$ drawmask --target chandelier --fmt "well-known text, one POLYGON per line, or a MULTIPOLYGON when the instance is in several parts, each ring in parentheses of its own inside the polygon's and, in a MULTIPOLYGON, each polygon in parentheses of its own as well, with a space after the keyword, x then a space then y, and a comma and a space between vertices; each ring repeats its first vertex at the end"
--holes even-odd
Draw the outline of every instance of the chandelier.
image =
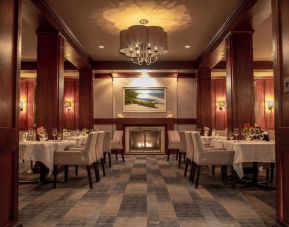
POLYGON ((144 64, 149 65, 156 62, 159 56, 167 53, 168 51, 167 38, 167 34, 164 29, 158 26, 144 26, 150 21, 143 19, 139 21, 141 25, 137 25, 131 26, 126 30, 120 31, 120 53, 121 53, 130 58, 133 63, 140 65, 144 64))

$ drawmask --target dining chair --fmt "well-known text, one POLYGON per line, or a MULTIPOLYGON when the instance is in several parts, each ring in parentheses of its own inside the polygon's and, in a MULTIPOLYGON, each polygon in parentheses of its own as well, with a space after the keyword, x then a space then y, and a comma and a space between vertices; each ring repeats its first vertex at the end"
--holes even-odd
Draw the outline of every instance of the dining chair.
POLYGON ((182 158, 183 158, 185 162, 186 158, 186 148, 187 150, 186 146, 185 133, 186 132, 183 131, 179 132, 180 142, 179 148, 179 152, 178 159, 179 157, 178 163, 178 167, 182 166, 181 165, 182 158))
POLYGON ((111 169, 111 149, 110 145, 111 133, 108 131, 106 131, 104 136, 103 147, 104 162, 106 162, 106 155, 108 155, 109 166, 111 169))
MULTIPOLYGON (((97 162, 100 161, 101 163, 102 170, 103 172, 103 176, 107 175, 105 173, 105 172, 103 156, 103 144, 105 132, 103 131, 97 131, 98 135, 95 148, 96 162, 96 166, 98 169, 97 162)), ((100 178, 99 179, 100 181, 100 178)))
MULTIPOLYGON (((193 160, 195 164, 195 168, 193 168, 193 170, 192 177, 194 182, 195 174, 196 174, 195 188, 198 188, 199 180, 202 165, 203 166, 213 165, 216 166, 222 166, 232 165, 234 160, 234 151, 225 150, 211 149, 204 149, 204 146, 201 140, 201 137, 199 132, 197 132, 193 131, 192 133, 194 152, 194 156, 193 160)), ((234 189, 235 184, 234 183, 235 174, 233 168, 232 169, 232 185, 234 189)), ((222 173, 222 177, 224 177, 223 175, 222 173)))
POLYGON ((167 161, 169 161, 171 150, 176 150, 176 160, 178 160, 178 156, 180 145, 180 137, 178 131, 172 130, 170 130, 166 133, 168 133, 168 150, 167 161))
POLYGON ((88 136, 86 143, 83 149, 79 148, 80 149, 68 149, 64 151, 55 152, 53 161, 54 163, 54 168, 53 172, 54 176, 54 188, 56 188, 57 176, 58 172, 57 167, 60 165, 65 167, 65 183, 67 180, 68 170, 68 166, 86 166, 89 183, 90 188, 93 188, 90 168, 91 168, 92 165, 94 168, 95 173, 96 181, 99 182, 99 174, 96 161, 96 143, 98 135, 99 134, 95 132, 91 132, 88 136))
POLYGON ((190 181, 192 181, 192 179, 193 168, 195 168, 194 157, 194 149, 193 144, 191 131, 185 131, 184 133, 186 145, 186 160, 184 173, 184 177, 186 177, 187 173, 188 165, 191 164, 190 178, 189 176, 190 181))
POLYGON ((115 153, 116 157, 116 160, 118 160, 117 153, 120 152, 121 152, 122 158, 123 163, 124 161, 124 152, 122 140, 123 140, 123 131, 115 131, 113 134, 113 138, 110 142, 110 146, 112 154, 113 153, 115 153))

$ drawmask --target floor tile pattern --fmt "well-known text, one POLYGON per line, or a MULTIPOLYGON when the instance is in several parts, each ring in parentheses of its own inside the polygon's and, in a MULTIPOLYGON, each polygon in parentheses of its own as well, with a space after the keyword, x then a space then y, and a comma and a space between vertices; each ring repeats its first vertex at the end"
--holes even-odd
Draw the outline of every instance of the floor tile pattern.
MULTIPOLYGON (((229 184, 225 185, 221 183, 218 174, 214 177, 210 176, 210 171, 206 171, 201 175, 199 189, 194 189, 193 184, 183 177, 183 168, 177 168, 177 164, 172 155, 171 162, 166 162, 166 156, 160 155, 127 155, 125 163, 114 161, 112 169, 107 169, 107 177, 101 177, 101 183, 94 183, 94 188, 89 191, 85 168, 81 168, 78 177, 74 176, 74 168, 70 169, 68 183, 59 183, 56 189, 52 189, 52 184, 41 185, 19 185, 19 222, 24 226, 68 226, 139 227, 146 226, 157 227, 214 226, 273 226, 275 218, 275 191, 251 187, 232 190, 229 184)), ((27 177, 27 174, 21 174, 20 177, 27 177)))

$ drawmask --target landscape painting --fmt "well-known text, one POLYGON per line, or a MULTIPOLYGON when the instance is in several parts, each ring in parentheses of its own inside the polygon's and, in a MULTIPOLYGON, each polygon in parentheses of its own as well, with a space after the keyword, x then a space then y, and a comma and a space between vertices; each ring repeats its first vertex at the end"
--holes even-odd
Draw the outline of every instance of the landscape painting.
POLYGON ((123 112, 166 112, 166 89, 164 88, 124 88, 123 93, 123 112))

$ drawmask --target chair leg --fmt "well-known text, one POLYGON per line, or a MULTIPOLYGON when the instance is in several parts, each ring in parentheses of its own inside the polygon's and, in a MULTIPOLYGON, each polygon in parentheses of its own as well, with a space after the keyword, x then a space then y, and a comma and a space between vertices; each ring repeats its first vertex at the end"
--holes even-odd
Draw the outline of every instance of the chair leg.
POLYGON ((56 188, 57 178, 57 165, 54 165, 53 173, 54 177, 53 188, 55 189, 56 188))
POLYGON ((224 182, 227 183, 227 166, 225 164, 224 169, 224 182))
POLYGON ((103 155, 103 159, 105 164, 106 162, 106 154, 108 153, 104 152, 103 155))
POLYGON ((117 151, 115 151, 116 160, 118 161, 118 158, 117 151))
POLYGON ((67 166, 64 166, 64 174, 65 172, 64 177, 64 181, 67 182, 68 180, 68 174, 69 166, 65 165, 67 166))
POLYGON ((106 176, 104 165, 104 161, 102 157, 101 162, 101 163, 103 174, 103 176, 106 176))
POLYGON ((121 150, 122 160, 124 164, 125 159, 124 161, 124 150, 121 150))
POLYGON ((189 159, 186 159, 185 168, 184 173, 184 177, 186 177, 187 173, 188 165, 189 163, 189 159))
POLYGON ((111 153, 108 153, 109 165, 110 169, 112 165, 111 164, 111 153))
POLYGON ((192 161, 191 166, 190 176, 190 180, 193 184, 194 183, 195 173, 196 164, 192 161))
POLYGON ((168 161, 169 161, 170 155, 170 149, 168 149, 167 160, 168 161))
POLYGON ((181 165, 181 163, 182 153, 179 153, 178 157, 179 155, 178 159, 179 157, 178 163, 178 167, 182 166, 181 165))
POLYGON ((198 187, 200 174, 201 170, 201 166, 197 166, 197 173, 195 186, 196 190, 198 187))
POLYGON ((215 176, 215 167, 216 166, 212 165, 212 176, 215 176))
POLYGON ((231 171, 232 181, 232 189, 235 189, 235 172, 233 168, 234 167, 231 167, 231 171))
POLYGON ((100 180, 99 171, 97 163, 93 163, 93 166, 95 174, 96 182, 99 182, 100 180))
POLYGON ((185 164, 186 161, 186 153, 183 153, 183 160, 185 164))
POLYGON ((272 183, 274 178, 274 173, 275 165, 276 164, 272 163, 270 165, 270 183, 272 183))
POLYGON ((78 166, 75 166, 75 175, 78 176, 78 166))
POLYGON ((176 153, 176 160, 178 160, 179 152, 179 150, 177 150, 176 153))
POLYGON ((87 173, 90 187, 91 190, 93 188, 91 176, 90 166, 88 164, 86 167, 87 169, 87 173))

